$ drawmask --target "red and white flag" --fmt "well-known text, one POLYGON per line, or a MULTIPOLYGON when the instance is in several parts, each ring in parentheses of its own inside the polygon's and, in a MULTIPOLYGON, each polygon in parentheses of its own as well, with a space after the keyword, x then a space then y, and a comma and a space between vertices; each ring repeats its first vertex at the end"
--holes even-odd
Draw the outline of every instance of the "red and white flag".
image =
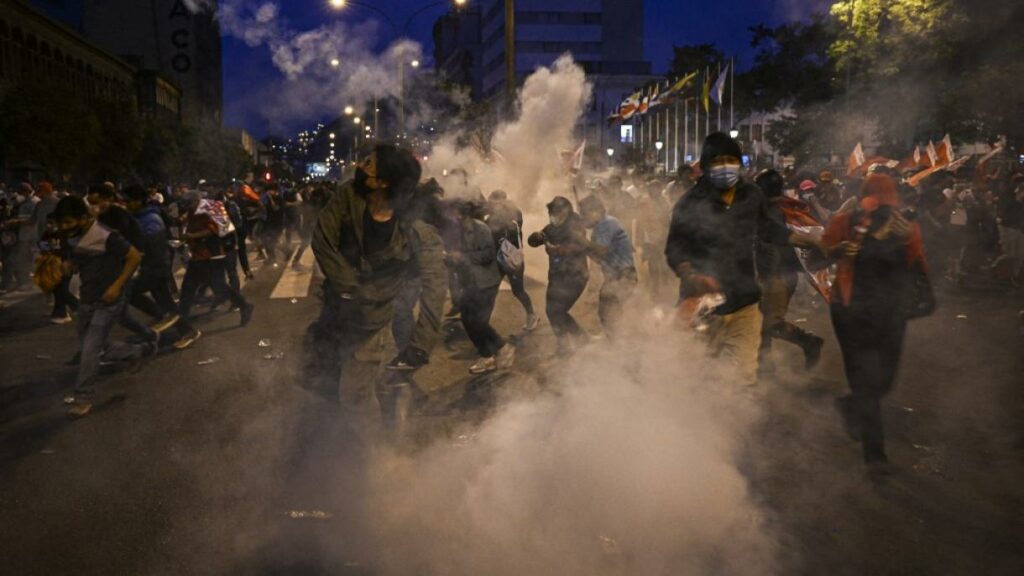
POLYGON ((849 158, 847 175, 851 176, 855 174, 861 166, 865 165, 865 156, 862 145, 859 141, 849 158))
POLYGON ((937 165, 950 165, 955 159, 955 153, 949 134, 947 134, 936 148, 936 152, 938 159, 937 165))

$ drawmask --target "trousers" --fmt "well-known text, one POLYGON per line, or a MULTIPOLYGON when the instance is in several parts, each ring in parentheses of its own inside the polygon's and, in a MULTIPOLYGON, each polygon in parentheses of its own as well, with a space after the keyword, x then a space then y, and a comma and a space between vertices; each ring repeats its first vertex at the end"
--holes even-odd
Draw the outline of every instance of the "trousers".
POLYGON ((504 340, 490 324, 490 320, 495 304, 500 285, 488 288, 464 287, 460 302, 460 311, 462 324, 481 357, 488 358, 493 357, 505 344, 504 340))

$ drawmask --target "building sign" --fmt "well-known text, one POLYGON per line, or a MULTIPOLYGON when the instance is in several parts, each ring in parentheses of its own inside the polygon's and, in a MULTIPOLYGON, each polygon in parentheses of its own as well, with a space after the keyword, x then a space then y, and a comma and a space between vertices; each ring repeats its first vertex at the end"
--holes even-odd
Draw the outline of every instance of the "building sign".
POLYGON ((173 54, 171 60, 171 66, 176 72, 184 74, 192 69, 192 60, 188 52, 191 38, 191 21, 192 15, 183 0, 175 0, 171 10, 169 18, 172 30, 170 37, 170 41, 173 48, 173 54))

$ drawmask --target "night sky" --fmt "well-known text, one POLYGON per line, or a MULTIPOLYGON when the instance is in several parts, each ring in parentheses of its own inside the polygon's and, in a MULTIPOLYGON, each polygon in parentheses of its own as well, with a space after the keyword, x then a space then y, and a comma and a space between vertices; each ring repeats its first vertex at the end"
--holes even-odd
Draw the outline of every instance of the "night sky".
MULTIPOLYGON (((664 72, 668 66, 673 44, 714 42, 727 53, 749 58, 750 54, 748 26, 759 23, 772 24, 805 17, 815 9, 827 6, 829 2, 822 0, 718 0, 714 2, 673 0, 644 0, 646 4, 646 58, 651 61, 656 73, 664 72)), ((256 87, 265 87, 281 80, 264 48, 251 49, 237 39, 226 36, 224 43, 225 125, 232 127, 242 126, 257 136, 264 136, 268 129, 251 100, 240 97, 256 87)), ((289 0, 280 2, 283 14, 296 30, 314 29, 328 19, 343 18, 349 21, 373 18, 373 12, 351 7, 339 12, 332 10, 326 0, 289 0)), ((427 54, 432 54, 432 28, 434 20, 446 10, 442 5, 419 15, 410 28, 412 37, 423 44, 427 54)), ((432 0, 363 0, 380 7, 401 24, 407 17, 432 0)), ((283 131, 274 126, 275 133, 283 131)))

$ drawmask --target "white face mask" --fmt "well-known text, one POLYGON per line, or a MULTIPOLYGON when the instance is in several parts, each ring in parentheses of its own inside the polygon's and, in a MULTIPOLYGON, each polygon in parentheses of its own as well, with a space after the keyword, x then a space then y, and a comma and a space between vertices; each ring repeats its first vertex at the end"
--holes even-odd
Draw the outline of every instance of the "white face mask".
POLYGON ((741 167, 739 164, 726 164, 710 168, 709 173, 709 177, 713 185, 720 190, 728 190, 734 187, 739 182, 741 167))

